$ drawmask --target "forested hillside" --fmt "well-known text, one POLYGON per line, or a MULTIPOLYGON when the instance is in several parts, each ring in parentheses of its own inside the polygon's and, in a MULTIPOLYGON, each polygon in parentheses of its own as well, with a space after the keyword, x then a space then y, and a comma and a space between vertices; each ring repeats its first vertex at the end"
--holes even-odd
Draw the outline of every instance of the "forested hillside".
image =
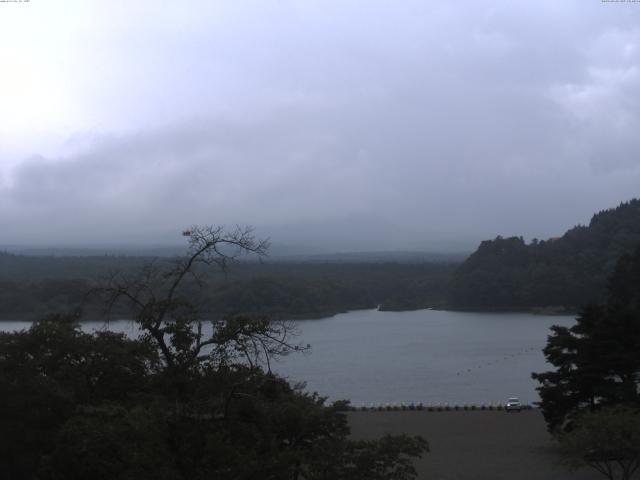
POLYGON ((587 303, 603 301, 606 290, 606 280, 621 255, 631 252, 640 244, 640 200, 635 199, 621 204, 617 208, 601 211, 593 216, 588 226, 576 226, 559 238, 538 241, 534 239, 529 245, 521 237, 501 238, 482 242, 478 249, 457 269, 452 280, 451 303, 455 308, 482 309, 517 309, 556 306, 560 306, 572 311, 587 303))
MULTIPOLYGON (((206 286, 202 291, 194 283, 185 282, 185 293, 200 311, 215 316, 233 313, 261 313, 283 318, 309 318, 329 315, 348 310, 380 307, 384 309, 401 310, 445 306, 450 279, 456 264, 448 263, 348 263, 282 262, 274 263, 240 262, 231 266, 226 275, 216 272, 205 274, 206 286)), ((152 258, 111 256, 89 257, 31 257, 0 253, 0 318, 11 319, 27 318, 34 319, 52 312, 68 311, 80 305, 88 291, 112 271, 131 272, 152 261, 152 258)), ((101 314, 102 300, 90 296, 85 304, 85 314, 93 318, 101 314)), ((165 258, 153 260, 159 265, 172 260, 165 258)))
MULTIPOLYGON (((640 200, 633 200, 594 215, 588 226, 576 226, 559 238, 526 243, 522 237, 501 238, 482 242, 476 252, 461 264, 443 261, 418 263, 384 262, 314 261, 239 262, 233 265, 225 276, 219 273, 205 274, 207 286, 202 290, 186 284, 187 294, 200 310, 212 315, 235 313, 261 313, 283 318, 308 318, 329 315, 348 310, 379 307, 388 310, 405 310, 431 307, 488 310, 527 310, 536 308, 575 311, 585 303, 603 301, 607 278, 619 257, 640 245, 640 200)), ((0 253, 0 318, 11 319, 40 317, 54 311, 67 311, 81 304, 86 293, 111 271, 131 272, 153 261, 157 264, 172 261, 168 258, 112 256, 58 257, 39 257, 0 253)), ((99 316, 100 300, 90 298, 84 312, 92 317, 99 316)))

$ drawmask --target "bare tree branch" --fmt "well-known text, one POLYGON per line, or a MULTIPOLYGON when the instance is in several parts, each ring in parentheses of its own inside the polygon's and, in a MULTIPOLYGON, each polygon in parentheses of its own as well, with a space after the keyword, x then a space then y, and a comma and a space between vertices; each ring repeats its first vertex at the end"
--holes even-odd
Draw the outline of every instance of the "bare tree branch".
POLYGON ((211 332, 205 335, 203 321, 191 301, 180 297, 185 278, 191 278, 200 289, 206 285, 204 276, 197 266, 209 267, 214 266, 225 272, 230 264, 242 255, 265 256, 269 245, 269 241, 256 239, 251 228, 237 226, 229 232, 221 226, 193 226, 183 233, 188 237, 187 256, 174 259, 172 266, 163 265, 157 260, 145 265, 134 275, 115 273, 109 276, 97 290, 106 297, 106 311, 111 312, 119 302, 126 301, 143 333, 157 344, 168 367, 182 366, 195 367, 204 361, 227 365, 235 358, 242 358, 252 368, 265 362, 267 370, 271 369, 270 357, 306 349, 291 342, 291 326, 282 322, 273 322, 266 318, 231 317, 211 322, 211 332))

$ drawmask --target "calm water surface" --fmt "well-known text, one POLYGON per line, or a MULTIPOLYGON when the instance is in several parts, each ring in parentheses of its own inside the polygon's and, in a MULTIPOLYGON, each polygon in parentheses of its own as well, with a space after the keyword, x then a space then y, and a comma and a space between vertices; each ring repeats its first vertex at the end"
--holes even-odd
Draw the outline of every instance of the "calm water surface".
MULTIPOLYGON (((408 312, 383 312, 362 309, 324 319, 295 321, 301 344, 311 344, 311 353, 290 355, 272 365, 273 370, 295 382, 306 381, 308 390, 316 391, 333 399, 350 399, 354 404, 415 402, 432 403, 474 403, 504 402, 508 396, 519 396, 522 401, 537 401, 536 384, 530 377, 531 372, 549 369, 541 352, 552 324, 571 325, 574 317, 505 313, 483 313, 424 310, 408 312)), ((110 322, 110 329, 135 335, 135 330, 129 321, 110 322)), ((13 330, 28 327, 28 322, 1 322, 0 329, 13 330)), ((103 322, 86 322, 82 327, 89 331, 104 327, 103 322)))

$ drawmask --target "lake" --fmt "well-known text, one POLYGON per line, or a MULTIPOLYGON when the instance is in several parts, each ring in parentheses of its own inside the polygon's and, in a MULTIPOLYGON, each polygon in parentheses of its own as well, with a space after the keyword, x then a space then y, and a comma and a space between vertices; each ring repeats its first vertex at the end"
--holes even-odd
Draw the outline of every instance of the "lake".
MULTIPOLYGON (((335 399, 350 399, 356 405, 375 403, 448 403, 452 404, 505 402, 509 396, 518 396, 524 403, 539 400, 531 374, 549 369, 542 353, 551 324, 570 326, 575 318, 566 316, 547 316, 517 313, 488 313, 424 310, 405 312, 382 312, 375 310, 359 310, 321 319, 295 321, 300 343, 311 344, 311 352, 303 354, 293 354, 272 364, 273 370, 295 382, 306 381, 307 389, 335 399)), ((136 330, 129 321, 110 321, 110 329, 134 335, 136 330)), ((13 330, 28 327, 29 322, 1 322, 0 329, 13 330)), ((86 322, 82 327, 88 331, 104 327, 103 322, 86 322)))

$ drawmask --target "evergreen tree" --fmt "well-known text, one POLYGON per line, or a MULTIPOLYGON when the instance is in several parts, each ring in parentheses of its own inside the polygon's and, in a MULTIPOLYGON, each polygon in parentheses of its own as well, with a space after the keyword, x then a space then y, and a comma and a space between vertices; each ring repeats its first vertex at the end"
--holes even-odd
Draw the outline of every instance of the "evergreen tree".
POLYGON ((640 378, 640 247, 631 255, 625 255, 620 258, 609 280, 609 293, 606 305, 590 305, 583 309, 575 325, 569 328, 554 326, 544 351, 547 360, 556 367, 555 371, 532 374, 541 384, 538 388, 541 398, 540 404, 549 428, 553 431, 560 428, 570 429, 576 416, 586 410, 595 410, 608 405, 620 405, 639 406, 640 402, 638 388, 640 378))

